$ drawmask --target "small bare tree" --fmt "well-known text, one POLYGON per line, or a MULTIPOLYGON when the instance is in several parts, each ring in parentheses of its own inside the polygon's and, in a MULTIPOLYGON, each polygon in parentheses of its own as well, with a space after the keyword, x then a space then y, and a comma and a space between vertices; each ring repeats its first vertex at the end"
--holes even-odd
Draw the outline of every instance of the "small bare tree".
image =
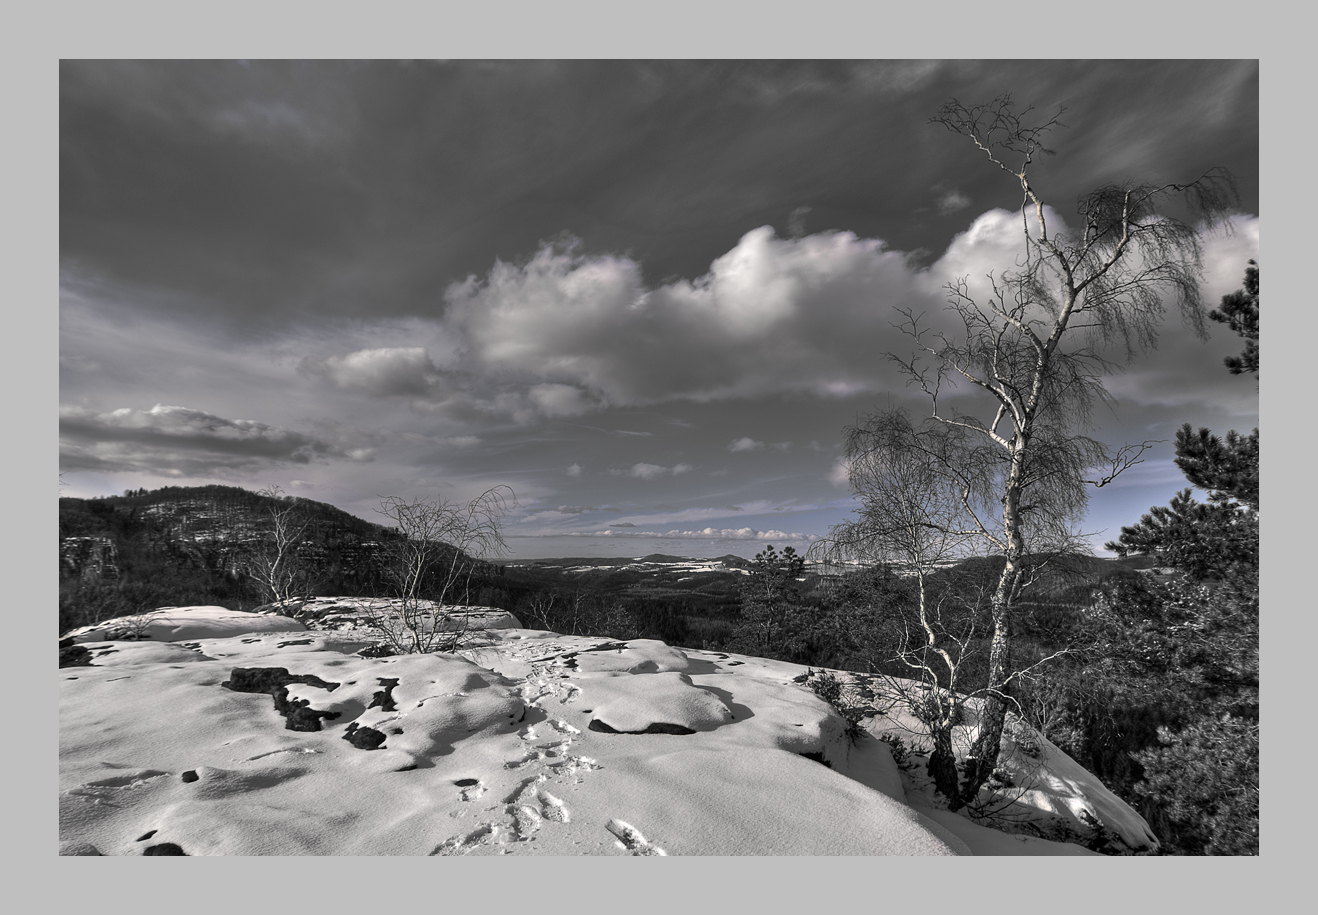
POLYGON ((486 557, 505 554, 507 549, 502 533, 502 518, 517 502, 512 488, 502 485, 490 489, 465 504, 441 500, 385 498, 377 511, 393 522, 401 537, 388 543, 389 555, 385 572, 397 605, 397 615, 375 610, 372 621, 385 635, 392 649, 401 653, 422 653, 455 650, 466 631, 467 613, 455 620, 454 615, 445 611, 445 605, 466 594, 471 580, 486 557))
POLYGON ((280 488, 271 486, 257 492, 265 501, 268 526, 259 536, 257 544, 245 554, 245 572, 259 587, 269 602, 284 604, 292 599, 308 597, 312 588, 312 567, 298 553, 311 526, 311 520, 295 498, 284 494, 280 488))

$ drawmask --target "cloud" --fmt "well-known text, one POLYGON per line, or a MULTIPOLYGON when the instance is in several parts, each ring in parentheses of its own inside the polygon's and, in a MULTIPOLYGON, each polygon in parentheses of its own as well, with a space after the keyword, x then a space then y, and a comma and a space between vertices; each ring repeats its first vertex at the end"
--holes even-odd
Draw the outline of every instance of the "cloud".
POLYGON ((777 530, 761 531, 753 528, 725 529, 706 528, 701 530, 673 530, 662 532, 632 530, 620 531, 615 529, 631 525, 615 524, 611 528, 595 532, 567 534, 569 536, 608 537, 612 536, 657 539, 704 539, 809 542, 821 539, 820 535, 785 532, 777 530))
POLYGON ((623 514, 614 525, 624 522, 650 527, 659 525, 686 524, 703 520, 710 521, 727 518, 734 514, 752 516, 776 510, 779 503, 767 500, 758 500, 737 505, 714 508, 703 507, 644 513, 623 514))
MULTIPOLYGON (((484 278, 473 276, 446 289, 446 313, 430 332, 450 356, 440 372, 417 350, 363 351, 362 367, 325 361, 341 384, 367 385, 365 366, 380 361, 398 374, 368 375, 376 391, 435 389, 433 407, 458 420, 499 413, 522 425, 541 417, 568 417, 613 407, 633 407, 678 400, 708 402, 802 393, 834 399, 895 390, 906 381, 881 353, 910 351, 913 345, 893 332, 900 308, 908 310, 933 332, 957 330, 947 309, 947 284, 961 280, 979 302, 991 295, 990 274, 998 277, 1018 264, 1023 250, 1020 212, 994 208, 977 216, 932 265, 924 269, 882 241, 836 230, 784 240, 767 225, 747 232, 701 276, 647 287, 637 262, 619 255, 584 255, 578 243, 546 244, 523 265, 498 261, 484 278)), ((1043 211, 1053 234, 1067 231, 1066 220, 1047 206, 1043 211)), ((770 445, 745 436, 730 445, 730 451, 757 450, 770 445)), ((618 429, 614 435, 651 434, 618 429)), ((1238 247, 1257 246, 1256 236, 1238 247)))
POLYGON ((550 417, 579 415, 593 409, 594 405, 585 400, 581 389, 573 386, 560 384, 542 384, 532 387, 528 393, 531 400, 543 414, 550 417))
POLYGON ((467 342, 464 370, 474 375, 490 372, 534 384, 579 386, 610 406, 640 405, 678 398, 709 400, 790 391, 866 390, 880 388, 887 368, 873 357, 872 342, 889 334, 890 311, 882 305, 895 302, 930 303, 930 292, 901 253, 889 251, 881 240, 859 238, 848 232, 829 232, 798 239, 780 239, 766 226, 747 232, 733 249, 714 261, 703 277, 646 288, 636 261, 611 255, 588 257, 563 246, 546 246, 521 267, 499 261, 484 279, 472 277, 447 289, 446 331, 467 342))
MULTIPOLYGON (((636 261, 616 255, 585 256, 575 244, 546 245, 522 266, 498 261, 485 278, 472 277, 447 289, 444 336, 465 341, 460 370, 471 377, 498 378, 527 390, 543 411, 571 416, 598 406, 637 406, 681 399, 703 402, 789 393, 839 397, 890 390, 903 383, 895 368, 875 352, 895 343, 892 323, 902 308, 923 316, 933 330, 947 329, 946 284, 965 277, 973 294, 982 298, 990 288, 985 275, 1015 266, 1024 248, 1019 214, 996 208, 978 216, 929 269, 920 269, 902 252, 891 250, 883 241, 837 230, 783 240, 767 225, 749 231, 702 276, 646 287, 636 261)), ((1055 212, 1045 210, 1054 232, 1066 228, 1055 212)))
POLYGON ((805 233, 805 216, 813 209, 809 206, 798 206, 792 212, 789 218, 788 225, 788 234, 792 237, 802 237, 805 233))
POLYGON ((566 470, 566 474, 571 477, 579 477, 583 470, 582 466, 577 463, 572 463, 566 470))
MULTIPOLYGON (((1183 327, 1175 309, 1170 307, 1159 342, 1157 358, 1139 358, 1127 370, 1105 379, 1106 390, 1124 403, 1146 407, 1173 408, 1176 415, 1191 419, 1196 411, 1212 406, 1236 416, 1256 416, 1259 406, 1257 385, 1241 377, 1228 374, 1222 360, 1243 350, 1243 340, 1224 325, 1206 322, 1210 340, 1204 343, 1183 327)), ((1202 296, 1206 309, 1218 307, 1222 296, 1241 288, 1248 259, 1258 257, 1260 220, 1256 217, 1232 217, 1227 231, 1207 235, 1202 241, 1205 275, 1202 296)))
POLYGON ((841 488, 850 488, 850 462, 844 458, 840 458, 835 462, 827 476, 828 481, 834 486, 841 488))
POLYGON ((940 192, 937 202, 937 209, 940 215, 948 215, 968 208, 972 201, 968 196, 954 189, 945 189, 936 187, 935 190, 940 192))
POLYGON ((749 437, 743 437, 734 441, 728 446, 728 450, 734 453, 744 451, 760 450, 764 448, 764 443, 755 440, 749 437))
POLYGON ((327 377, 340 388, 379 397, 398 396, 423 396, 430 393, 438 376, 437 369, 423 347, 386 347, 359 350, 343 356, 332 356, 319 360, 305 359, 300 367, 305 373, 327 377))
POLYGON ((373 448, 358 448, 346 452, 324 440, 252 420, 231 420, 189 407, 158 405, 147 411, 124 408, 103 414, 75 406, 62 406, 60 412, 61 466, 70 471, 152 472, 175 476, 239 470, 280 463, 306 464, 331 457, 367 462, 373 455, 373 448))
POLYGON ((630 469, 624 471, 618 470, 610 471, 616 475, 625 475, 640 479, 651 480, 664 475, 678 475, 688 472, 693 469, 690 464, 680 463, 670 468, 649 463, 642 462, 633 465, 630 469))

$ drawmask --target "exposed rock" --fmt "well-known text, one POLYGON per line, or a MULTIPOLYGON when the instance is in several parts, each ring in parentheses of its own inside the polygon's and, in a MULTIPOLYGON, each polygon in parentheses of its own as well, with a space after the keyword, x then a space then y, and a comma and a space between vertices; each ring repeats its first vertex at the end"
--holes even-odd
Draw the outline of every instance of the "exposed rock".
POLYGON ((589 730, 602 733, 623 734, 665 734, 684 735, 695 734, 695 730, 679 724, 663 722, 654 722, 639 730, 619 731, 601 720, 593 718, 587 726, 589 730))
POLYGON ((161 844, 150 846, 143 852, 143 856, 188 856, 179 845, 172 843, 161 843, 161 844))
POLYGON ((386 735, 376 729, 368 727, 360 727, 353 721, 347 728, 342 738, 349 741, 351 745, 359 749, 368 750, 378 749, 385 743, 386 735))
POLYGON ((377 678, 377 682, 385 688, 375 693, 367 708, 379 707, 384 711, 393 711, 397 709, 392 696, 392 691, 399 683, 398 678, 377 678))
POLYGON ((59 668, 91 665, 91 651, 82 645, 73 643, 73 639, 64 639, 59 642, 59 668))
POLYGON ((273 696, 276 711, 286 718, 286 729, 297 731, 321 731, 320 721, 338 719, 340 713, 312 709, 308 700, 290 700, 287 688, 289 684, 305 684, 332 691, 341 684, 330 683, 312 675, 292 675, 286 668, 233 668, 230 678, 220 685, 235 692, 256 693, 267 693, 273 696))

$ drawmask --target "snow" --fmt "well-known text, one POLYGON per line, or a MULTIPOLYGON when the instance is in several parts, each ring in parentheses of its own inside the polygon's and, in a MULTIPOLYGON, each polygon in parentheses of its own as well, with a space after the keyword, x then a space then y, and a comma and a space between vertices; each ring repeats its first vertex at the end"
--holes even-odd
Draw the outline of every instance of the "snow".
MULTIPOLYGON (((1018 821, 1030 828, 1060 836, 1089 834, 1099 823, 1114 847, 1132 851, 1156 848, 1158 840, 1144 819, 1059 748, 1009 713, 998 765, 1011 784, 1002 792, 1013 800, 1005 819, 1018 821)), ((908 744, 920 745, 923 728, 910 712, 894 709, 885 716, 868 721, 871 736, 894 735, 902 737, 908 744)), ((953 747, 964 751, 978 736, 978 718, 983 701, 970 698, 965 707, 965 723, 953 729, 953 747)), ((919 767, 911 767, 904 773, 907 796, 914 803, 936 806, 932 781, 924 776, 919 767)), ((989 803, 989 790, 985 789, 980 798, 989 803)))
MULTIPOLYGON (((897 766, 887 745, 868 733, 852 746, 839 716, 810 690, 793 681, 805 668, 779 661, 677 648, 650 639, 620 642, 512 627, 468 632, 469 646, 459 653, 362 658, 357 652, 380 641, 371 628, 310 629, 286 617, 180 607, 152 615, 151 641, 94 641, 91 629, 81 633, 92 664, 60 670, 60 841, 63 855, 140 855, 157 846, 174 844, 190 855, 840 855, 1093 854, 1080 846, 1001 832, 938 808, 917 779, 897 766), (279 688, 244 693, 255 668, 284 670, 286 706, 317 714, 321 730, 289 730, 275 703, 279 688), (356 740, 374 733, 383 741, 369 750, 356 740), (239 633, 236 615, 251 627, 239 633)), ((1047 746, 1028 803, 1039 816, 1072 817, 1082 808, 1111 829, 1148 829, 1139 818, 1057 748, 1047 746)))
POLYGON ((593 678, 583 693, 593 706, 593 720, 624 733, 639 732, 649 728, 666 725, 688 731, 710 731, 734 719, 732 712, 713 692, 693 686, 690 676, 677 672, 653 673, 646 679, 645 688, 639 691, 633 677, 593 678))
MULTIPOLYGON (((288 611, 279 611, 279 605, 270 605, 277 612, 293 612, 298 618, 314 621, 316 629, 346 629, 371 628, 378 617, 397 614, 397 601, 388 598, 330 597, 318 597, 307 600, 290 601, 288 611)), ((445 611, 439 617, 438 630, 520 628, 521 624, 514 615, 504 610, 482 607, 442 607, 429 600, 416 601, 416 610, 432 612, 439 610, 445 611)))
POLYGON ((134 616, 115 618, 95 625, 74 630, 66 635, 78 643, 105 641, 110 638, 148 638, 155 641, 174 642, 200 638, 216 638, 258 632, 305 630, 303 623, 280 616, 266 616, 230 610, 219 606, 189 606, 164 608, 134 616))

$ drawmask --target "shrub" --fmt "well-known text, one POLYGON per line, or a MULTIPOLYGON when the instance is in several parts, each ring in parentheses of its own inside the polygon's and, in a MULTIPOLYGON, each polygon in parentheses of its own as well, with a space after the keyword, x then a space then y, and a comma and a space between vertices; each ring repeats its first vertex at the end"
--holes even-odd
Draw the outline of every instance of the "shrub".
POLYGON ((1135 785, 1135 791, 1163 806, 1172 833, 1165 838, 1166 850, 1174 854, 1251 855, 1259 854, 1259 722, 1224 714, 1221 718, 1207 717, 1178 732, 1159 728, 1159 746, 1136 755, 1144 767, 1144 781, 1135 785))
POLYGON ((845 735, 854 745, 866 731, 860 722, 873 711, 858 694, 856 689, 830 671, 815 671, 811 669, 795 678, 794 682, 801 683, 811 688, 814 693, 830 705, 843 719, 846 723, 845 735))

